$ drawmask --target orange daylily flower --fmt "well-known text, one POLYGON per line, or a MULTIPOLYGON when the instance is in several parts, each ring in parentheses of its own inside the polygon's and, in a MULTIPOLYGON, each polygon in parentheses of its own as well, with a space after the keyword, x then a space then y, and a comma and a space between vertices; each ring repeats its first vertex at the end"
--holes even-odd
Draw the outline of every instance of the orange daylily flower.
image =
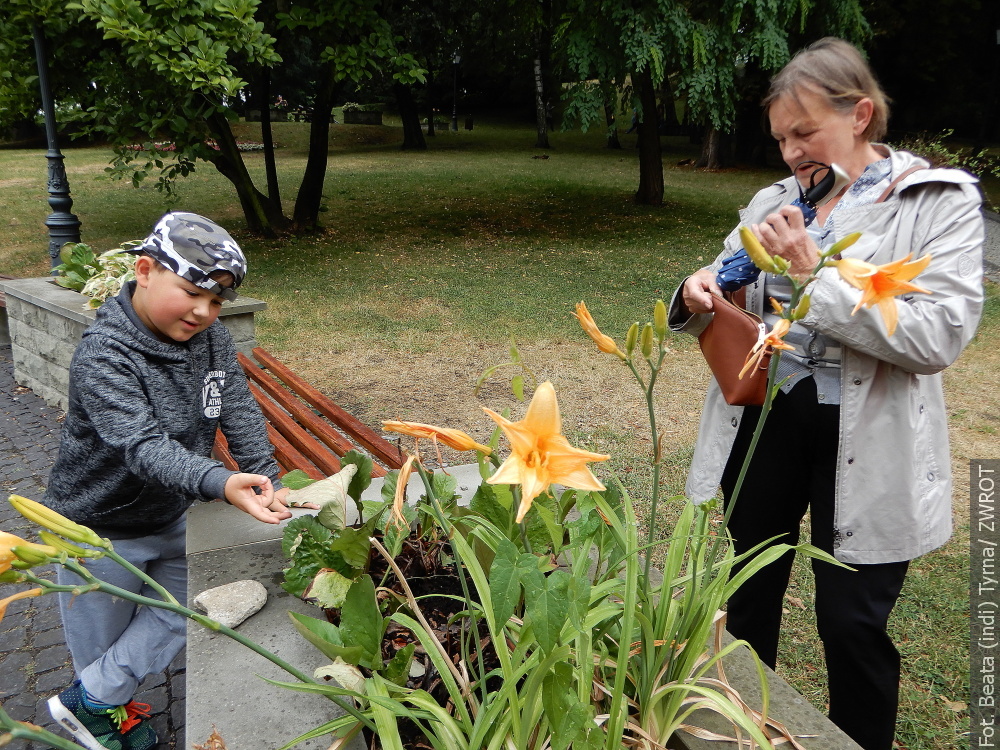
POLYGON ((521 484, 522 496, 516 519, 521 522, 537 496, 546 491, 553 482, 576 489, 591 490, 604 490, 604 486, 586 467, 586 462, 607 460, 611 457, 572 447, 561 433, 561 421, 554 387, 547 381, 538 386, 523 420, 514 423, 489 409, 483 409, 501 428, 511 443, 511 454, 487 482, 493 484, 521 484))
POLYGON ((385 430, 410 436, 419 439, 429 439, 435 442, 440 442, 456 450, 462 451, 477 450, 488 455, 493 451, 490 447, 476 442, 465 432, 455 429, 439 427, 421 423, 400 421, 382 421, 385 430))
POLYGON ((19 592, 13 595, 0 600, 0 622, 2 620, 9 604, 16 600, 36 597, 43 593, 43 588, 36 588, 19 592))
POLYGON ((613 338, 602 333, 588 310, 584 302, 577 303, 574 315, 579 321, 583 329, 597 345, 600 351, 618 356, 621 360, 627 360, 626 356, 618 347, 613 338))
POLYGON ((761 360, 769 350, 779 349, 786 350, 791 350, 795 348, 782 340, 788 332, 792 322, 782 317, 777 322, 769 333, 758 341, 751 350, 747 357, 745 364, 738 376, 741 380, 749 370, 751 378, 755 375, 761 360))
POLYGON ((887 328, 888 335, 892 336, 897 326, 898 314, 895 297, 910 292, 925 293, 929 295, 930 291, 908 282, 925 270, 931 260, 931 254, 924 255, 913 262, 911 252, 905 258, 879 266, 854 258, 843 258, 835 263, 842 279, 864 293, 852 312, 852 315, 863 306, 871 307, 877 304, 887 328))
POLYGON ((393 504, 387 524, 392 523, 399 529, 403 529, 408 526, 408 522, 402 510, 406 494, 406 488, 409 480, 412 473, 415 456, 409 456, 404 463, 399 472, 396 485, 393 504))

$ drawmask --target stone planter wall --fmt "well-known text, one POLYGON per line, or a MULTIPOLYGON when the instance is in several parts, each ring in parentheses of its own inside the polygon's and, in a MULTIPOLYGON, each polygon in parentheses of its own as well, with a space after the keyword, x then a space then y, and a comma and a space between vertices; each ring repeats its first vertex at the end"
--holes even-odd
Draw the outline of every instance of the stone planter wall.
MULTIPOLYGON (((74 350, 84 331, 96 318, 96 310, 84 309, 86 298, 76 292, 59 287, 48 277, 0 282, 6 297, 7 320, 14 364, 14 376, 17 383, 30 388, 50 405, 64 409, 68 407, 69 366, 74 350)), ((236 302, 224 302, 220 318, 230 331, 238 350, 248 354, 256 344, 254 313, 267 308, 263 301, 241 297, 236 302)))
POLYGON ((343 112, 344 124, 353 124, 382 125, 382 111, 366 111, 348 110, 343 112))

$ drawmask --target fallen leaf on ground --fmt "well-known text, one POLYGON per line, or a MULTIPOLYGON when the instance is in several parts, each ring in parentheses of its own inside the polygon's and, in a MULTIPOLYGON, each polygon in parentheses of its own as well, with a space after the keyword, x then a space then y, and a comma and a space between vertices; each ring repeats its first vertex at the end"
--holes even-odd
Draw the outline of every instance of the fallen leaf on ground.
POLYGON ((194 744, 193 746, 193 750, 228 750, 227 746, 221 735, 213 725, 213 731, 206 741, 204 745, 194 744))

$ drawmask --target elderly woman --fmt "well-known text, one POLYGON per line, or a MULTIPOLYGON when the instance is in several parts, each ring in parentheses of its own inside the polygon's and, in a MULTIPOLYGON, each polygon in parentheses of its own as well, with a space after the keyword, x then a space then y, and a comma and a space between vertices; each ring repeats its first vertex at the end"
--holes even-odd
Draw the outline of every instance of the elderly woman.
MULTIPOLYGON (((817 265, 821 251, 852 232, 863 236, 842 254, 878 265, 930 253, 930 266, 914 281, 932 293, 897 298, 898 326, 891 337, 877 307, 854 310, 861 293, 840 278, 836 268, 824 268, 810 286, 811 308, 784 338, 795 350, 782 352, 780 378, 788 377, 777 396, 732 513, 730 527, 738 553, 775 536, 795 544, 805 512, 810 511, 812 542, 856 570, 815 562, 817 624, 827 659, 831 719, 867 750, 889 750, 893 744, 901 657, 887 634, 887 620, 900 592, 909 561, 942 545, 951 534, 951 471, 941 371, 954 362, 973 335, 981 313, 983 224, 976 179, 963 171, 933 168, 915 155, 878 144, 888 123, 886 98, 858 50, 841 40, 826 37, 800 52, 774 79, 764 103, 771 131, 793 176, 760 191, 739 215, 769 253, 789 260, 793 274, 807 274, 817 265), (821 208, 809 227, 793 202, 815 163, 839 165, 850 183, 821 208)), ((686 494, 697 502, 712 497, 720 485, 728 505, 761 409, 727 405, 714 378, 708 392, 686 494)), ((746 639, 767 664, 775 666, 782 605, 793 559, 788 555, 752 578, 729 602, 728 628, 735 636, 746 639)), ((697 335, 708 325, 719 289, 717 271, 741 247, 735 229, 715 263, 687 278, 674 295, 670 312, 672 328, 697 335)), ((774 325, 768 298, 788 301, 792 289, 786 278, 763 273, 746 286, 747 308, 774 325)))

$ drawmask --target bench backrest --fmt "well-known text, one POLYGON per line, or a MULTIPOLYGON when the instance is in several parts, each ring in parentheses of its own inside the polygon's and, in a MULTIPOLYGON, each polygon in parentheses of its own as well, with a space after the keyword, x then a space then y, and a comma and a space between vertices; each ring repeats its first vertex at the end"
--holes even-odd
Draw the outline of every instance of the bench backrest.
MULTIPOLYGON (((252 350, 254 359, 238 353, 239 361, 248 378, 251 390, 266 418, 269 438, 275 449, 275 457, 283 472, 300 469, 312 478, 321 479, 340 470, 339 458, 352 449, 367 453, 373 460, 372 477, 384 476, 388 470, 400 468, 406 458, 398 448, 351 415, 265 350, 258 347, 252 350)), ((215 454, 229 470, 238 470, 222 434, 216 434, 215 454)))

